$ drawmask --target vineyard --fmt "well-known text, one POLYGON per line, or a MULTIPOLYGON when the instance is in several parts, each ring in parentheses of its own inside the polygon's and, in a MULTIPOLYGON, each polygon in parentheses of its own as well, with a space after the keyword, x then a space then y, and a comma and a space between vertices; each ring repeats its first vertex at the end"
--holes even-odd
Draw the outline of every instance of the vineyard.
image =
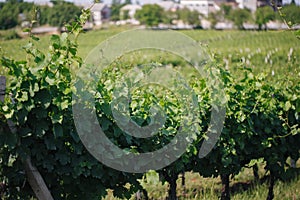
MULTIPOLYGON (((31 199, 38 196, 40 184, 32 184, 28 163, 34 166, 44 181, 50 199, 99 199, 103 198, 168 199, 248 199, 260 197, 269 200, 281 197, 288 189, 285 183, 294 183, 292 194, 285 199, 300 199, 299 177, 300 129, 300 42, 292 31, 261 32, 241 31, 183 31, 179 32, 190 36, 210 56, 211 62, 202 65, 207 75, 200 74, 188 60, 173 53, 154 49, 140 49, 117 57, 99 74, 84 71, 88 61, 111 59, 106 56, 95 58, 89 54, 96 45, 124 30, 120 28, 82 33, 82 25, 88 17, 88 10, 82 14, 77 23, 67 26, 68 31, 60 35, 44 36, 40 38, 33 36, 25 40, 1 41, 0 75, 5 75, 7 79, 5 94, 0 110, 0 152, 1 156, 0 177, 1 184, 0 193, 2 199, 31 199), (162 149, 176 139, 186 140, 190 143, 176 160, 161 168, 141 173, 141 168, 153 160, 143 160, 145 163, 132 163, 136 172, 120 171, 99 162, 88 148, 98 147, 101 139, 97 136, 98 130, 93 128, 93 123, 98 123, 111 143, 120 148, 127 154, 138 155, 162 149), (221 134, 216 144, 207 155, 199 158, 199 149, 219 131, 210 123, 213 115, 222 116, 222 106, 227 108, 221 134), (249 187, 261 194, 249 196, 238 196, 231 183, 237 177, 246 182, 249 187), (134 124, 135 135, 146 133, 149 127, 160 125, 153 137, 135 137, 130 134, 130 123, 134 124), (161 80, 171 80, 171 87, 159 84, 161 80), (154 84, 141 84, 151 75, 154 84), (95 113, 95 121, 83 112, 95 113), (96 82, 88 83, 91 77, 99 75, 96 82), (221 100, 216 98, 216 93, 225 93, 221 100), (214 191, 214 185, 221 185, 221 190, 214 191), (89 137, 89 145, 84 144, 84 137, 89 137), (268 190, 259 188, 266 183, 268 190), (83 126, 80 125, 80 121, 88 122, 83 126), (81 135, 82 130, 86 131, 88 135, 81 135), (256 188, 248 180, 254 180, 256 188), (126 121, 125 116, 130 116, 130 121, 126 121), (172 70, 177 73, 165 73, 172 70), (212 196, 205 196, 208 192, 212 196)), ((111 157, 112 162, 120 157, 112 149, 98 149, 100 156, 111 157)), ((156 157, 158 163, 169 163, 166 155, 162 158, 156 157)))

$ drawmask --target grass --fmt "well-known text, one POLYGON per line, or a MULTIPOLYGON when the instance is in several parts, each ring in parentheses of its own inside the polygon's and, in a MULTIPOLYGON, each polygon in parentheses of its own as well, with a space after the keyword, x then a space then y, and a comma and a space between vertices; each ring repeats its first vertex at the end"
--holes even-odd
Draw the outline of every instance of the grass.
MULTIPOLYGON (((197 173, 190 172, 185 173, 186 184, 184 188, 182 185, 182 180, 180 175, 177 181, 177 194, 179 200, 197 200, 201 199, 210 200, 214 200, 219 199, 222 187, 220 178, 206 178, 202 177, 197 173)), ((230 183, 231 191, 231 200, 265 200, 267 196, 268 192, 268 181, 261 183, 255 182, 253 175, 252 169, 244 168, 242 172, 241 172, 232 179, 230 183)), ((277 181, 274 188, 274 200, 300 200, 300 175, 293 180, 288 182, 277 181)), ((168 194, 168 184, 163 184, 160 182, 155 184, 154 183, 146 184, 145 188, 148 193, 149 199, 158 200, 165 200, 168 194)), ((112 196, 112 191, 108 190, 108 195, 102 200, 108 200, 119 199, 112 196)), ((263 166, 260 166, 260 174, 261 179, 264 175, 263 166)), ((300 160, 298 163, 298 167, 300 167, 300 160)), ((134 199, 134 195, 133 197, 130 199, 134 199)))
MULTIPOLYGON (((260 48, 262 54, 276 48, 286 50, 294 47, 295 51, 299 49, 299 41, 292 32, 286 31, 267 31, 263 32, 251 31, 221 31, 209 30, 211 31, 203 30, 190 30, 186 31, 180 31, 199 42, 207 45, 212 52, 227 55, 237 53, 241 55, 250 52, 255 52, 260 48)), ((94 48, 98 44, 104 40, 120 32, 124 31, 124 28, 116 28, 112 29, 91 31, 81 35, 79 39, 79 55, 83 57, 87 56, 88 52, 94 48)), ((25 54, 22 50, 22 46, 29 40, 26 39, 13 39, 15 40, 4 41, 0 41, 0 45, 9 57, 20 59, 24 58, 25 54)), ((47 46, 50 36, 41 36, 40 47, 45 50, 47 46)))
MULTIPOLYGON (((291 31, 265 31, 261 32, 253 31, 226 31, 188 30, 181 32, 191 37, 203 45, 207 46, 210 53, 214 56, 216 60, 227 68, 234 70, 236 67, 245 66, 252 68, 257 72, 264 71, 274 79, 277 79, 279 75, 283 74, 291 76, 300 76, 300 71, 298 66, 300 65, 300 42, 291 31)), ((84 59, 94 47, 106 39, 127 29, 125 28, 113 28, 103 30, 91 31, 81 35, 79 38, 79 55, 84 59)), ((15 40, 4 41, 0 41, 0 46, 7 57, 18 59, 24 59, 26 55, 22 48, 26 44, 29 39, 13 39, 15 40)), ((40 49, 47 51, 50 36, 42 36, 39 45, 40 49)), ((0 68, 0 74, 2 73, 0 68)))
MULTIPOLYGON (((88 32, 84 34, 82 34, 79 38, 79 55, 84 58, 95 46, 104 40, 119 32, 120 32, 124 29, 116 29, 110 30, 112 29, 108 30, 100 30, 88 32)), ((30 40, 27 38, 23 39, 17 39, 2 41, 0 41, 0 46, 4 55, 18 60, 23 59, 25 58, 26 54, 24 50, 21 48, 30 40)), ((47 35, 43 35, 45 36, 40 36, 40 41, 38 42, 38 46, 41 50, 45 52, 48 48, 51 36, 47 35)))

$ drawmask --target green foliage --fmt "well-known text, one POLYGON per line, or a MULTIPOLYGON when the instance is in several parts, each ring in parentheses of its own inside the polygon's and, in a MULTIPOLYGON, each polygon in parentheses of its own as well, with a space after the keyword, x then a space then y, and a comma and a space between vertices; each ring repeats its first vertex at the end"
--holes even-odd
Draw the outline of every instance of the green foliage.
POLYGON ((159 23, 172 24, 173 20, 182 20, 184 23, 195 26, 200 25, 199 13, 196 11, 192 11, 187 8, 179 9, 175 12, 171 11, 166 11, 158 5, 154 4, 155 5, 144 5, 142 9, 143 10, 138 10, 135 17, 138 20, 143 24, 145 24, 148 26, 155 26, 159 24, 159 23))
POLYGON ((47 23, 53 26, 57 26, 61 27, 65 24, 70 22, 80 15, 81 10, 80 9, 80 8, 71 3, 62 1, 63 2, 59 2, 55 1, 57 3, 47 12, 46 10, 47 18, 47 23))
POLYGON ((15 3, 22 3, 24 1, 22 0, 6 0, 6 2, 15 3))
MULTIPOLYGON (((54 1, 54 7, 42 6, 38 6, 37 9, 39 10, 38 19, 39 24, 43 25, 48 24, 55 26, 59 26, 61 27, 65 24, 70 22, 79 16, 81 9, 72 3, 63 1, 54 1)), ((21 24, 22 20, 26 20, 30 21, 32 17, 32 12, 34 8, 34 3, 23 2, 19 3, 15 2, 7 2, 5 3, 0 3, 0 10, 1 8, 0 17, 0 29, 7 29, 12 28, 21 24), (24 19, 19 19, 19 14, 24 15, 24 19)))
POLYGON ((220 22, 224 21, 225 20, 230 20, 230 16, 232 9, 232 7, 228 5, 224 4, 221 4, 221 10, 214 12, 209 12, 208 17, 207 17, 210 22, 211 22, 211 27, 209 28, 214 28, 217 23, 220 22))
POLYGON ((208 19, 210 22, 211 23, 210 28, 214 28, 216 24, 220 21, 220 14, 219 12, 215 13, 216 12, 210 12, 208 15, 208 19))
POLYGON ((130 19, 129 12, 129 10, 125 10, 122 12, 121 19, 124 20, 130 19))
POLYGON ((250 11, 246 9, 234 9, 236 10, 232 10, 230 13, 229 19, 232 21, 233 21, 234 25, 239 29, 244 29, 243 24, 244 23, 250 20, 252 15, 250 11))
POLYGON ((127 4, 132 4, 131 0, 125 0, 124 4, 126 5, 127 4))
POLYGON ((32 161, 41 174, 55 199, 99 199, 106 194, 106 188, 113 188, 118 197, 127 197, 134 191, 138 189, 137 176, 119 172, 102 165, 86 151, 77 134, 72 118, 72 94, 71 71, 81 66, 82 62, 81 58, 77 56, 77 38, 84 24, 89 17, 89 9, 79 17, 78 21, 66 27, 69 32, 58 35, 51 35, 49 51, 45 54, 35 47, 34 39, 23 47, 27 54, 27 61, 17 61, 2 57, 1 66, 7 68, 10 80, 7 89, 14 101, 7 99, 3 105, 1 102, 1 124, 11 119, 16 125, 17 132, 13 133, 6 127, 1 125, 0 140, 1 170, 1 178, 7 186, 5 193, 8 199, 30 199, 33 195, 26 180, 22 162, 27 156, 31 157, 32 161), (127 188, 123 187, 129 182, 135 187, 127 188))
POLYGON ((298 31, 295 31, 295 34, 298 39, 300 39, 300 30, 296 30, 298 31))
POLYGON ((211 19, 212 17, 213 22, 212 22, 213 24, 217 22, 220 22, 226 20, 230 20, 230 16, 232 11, 232 7, 230 5, 222 4, 221 5, 221 10, 214 12, 210 12, 209 15, 209 19, 211 19), (215 20, 216 22, 213 21, 215 20))
POLYGON ((271 7, 267 6, 263 7, 258 7, 255 13, 255 21, 258 26, 259 26, 259 30, 261 30, 263 25, 265 26, 265 30, 267 28, 266 25, 269 21, 274 20, 276 19, 276 15, 274 11, 271 7))
POLYGON ((164 14, 164 10, 159 5, 155 4, 147 4, 143 6, 141 10, 137 10, 135 16, 135 18, 141 22, 141 23, 146 25, 149 26, 156 26, 163 21, 164 14))
POLYGON ((178 13, 176 12, 170 11, 171 10, 167 11, 164 11, 164 17, 162 23, 167 24, 173 24, 174 19, 175 20, 178 20, 178 13))
POLYGON ((182 20, 183 22, 191 25, 199 25, 200 23, 199 15, 201 15, 196 11, 192 11, 187 8, 182 8, 184 9, 180 9, 177 11, 178 19, 182 20))
POLYGON ((40 6, 38 9, 38 19, 37 19, 40 25, 50 24, 49 23, 49 17, 48 17, 52 11, 51 12, 52 8, 48 6, 40 6))
POLYGON ((25 14, 26 19, 27 18, 31 17, 29 15, 30 12, 33 8, 33 3, 23 2, 19 2, 19 3, 9 1, 11 2, 4 2, 6 3, 0 2, 0 11, 1 9, 0 16, 0 29, 8 29, 14 27, 20 23, 19 16, 21 13, 25 14))
POLYGON ((221 5, 221 11, 223 14, 225 19, 228 19, 229 16, 231 11, 232 11, 232 7, 230 5, 222 4, 221 5))
POLYGON ((228 21, 232 21, 237 28, 241 30, 242 29, 244 29, 243 24, 244 23, 251 21, 252 17, 250 10, 246 9, 232 9, 232 7, 228 5, 224 4, 221 4, 221 8, 219 11, 213 12, 209 12, 209 14, 207 18, 211 23, 211 28, 214 28, 217 23, 220 22, 228 21))
MULTIPOLYGON (((296 160, 299 158, 299 147, 296 147, 296 141, 300 140, 299 130, 298 126, 299 122, 297 107, 297 102, 291 103, 289 99, 295 94, 299 94, 299 81, 294 85, 290 85, 285 87, 268 83, 263 74, 255 76, 249 69, 243 69, 240 73, 240 80, 234 80, 227 72, 223 72, 223 80, 226 85, 226 92, 229 99, 226 114, 226 118, 221 137, 218 144, 208 156, 202 159, 193 162, 197 162, 193 170, 198 172, 205 177, 217 176, 221 174, 238 174, 242 168, 248 165, 251 161, 262 157, 266 162, 266 169, 271 171, 277 178, 286 179, 290 176, 285 171, 289 165, 285 163, 290 155, 296 160)), ((299 98, 294 95, 295 101, 299 101, 299 98)))
POLYGON ((294 4, 292 4, 284 6, 281 10, 283 16, 282 16, 286 21, 289 25, 295 25, 300 24, 300 7, 294 4))
POLYGON ((111 6, 111 13, 110 20, 115 21, 121 20, 120 19, 120 10, 123 6, 124 5, 119 2, 115 1, 114 0, 111 6))
POLYGON ((111 13, 110 20, 115 21, 121 20, 125 20, 130 19, 129 12, 128 10, 124 10, 122 14, 121 12, 121 8, 126 5, 129 4, 131 4, 131 1, 130 0, 123 3, 122 4, 120 0, 113 0, 110 9, 111 7, 111 13))
MULTIPOLYGON (((253 74, 252 70, 247 68, 237 69, 238 78, 234 78, 231 73, 220 68, 221 74, 221 78, 225 86, 226 95, 229 99, 226 115, 225 125, 220 140, 211 153, 206 157, 202 159, 198 158, 197 152, 200 148, 203 141, 202 135, 208 128, 208 123, 210 119, 210 96, 204 80, 193 77, 189 83, 197 94, 199 101, 200 114, 199 123, 201 127, 202 133, 198 135, 193 144, 179 159, 170 165, 158 171, 163 182, 171 182, 176 179, 181 171, 191 171, 198 172, 205 177, 218 176, 222 174, 228 174, 237 175, 243 168, 255 163, 257 159, 262 158, 266 163, 266 169, 272 172, 279 179, 286 180, 290 175, 285 171, 289 166, 286 162, 289 156, 297 160, 299 157, 299 147, 295 144, 300 140, 299 117, 299 80, 294 84, 290 83, 285 85, 281 83, 274 84, 267 81, 266 75, 262 73, 257 75, 253 74)), ((131 66, 118 65, 114 65, 105 72, 101 81, 100 88, 101 96, 109 96, 96 108, 111 119, 111 113, 105 109, 111 100, 111 95, 115 81, 122 77, 124 68, 127 70, 131 66)), ((147 95, 148 90, 137 90, 137 94, 132 94, 131 109, 132 107, 132 116, 139 125, 147 125, 147 111, 151 105, 151 101, 155 101, 158 96, 163 95, 158 91, 151 89, 155 96, 147 95)), ((110 136, 113 141, 118 141, 117 144, 123 147, 130 146, 139 151, 147 151, 155 149, 168 142, 170 138, 163 134, 160 135, 159 139, 155 137, 150 140, 143 141, 121 134, 110 136)), ((166 133, 173 135, 177 133, 172 131, 177 129, 178 119, 173 113, 177 113, 180 108, 179 104, 170 107, 171 114, 166 123, 173 127, 166 133)), ((162 105, 167 105, 172 98, 165 99, 162 105)), ((108 129, 112 129, 116 125, 111 121, 108 129)), ((166 95, 171 97, 171 93, 166 95)))

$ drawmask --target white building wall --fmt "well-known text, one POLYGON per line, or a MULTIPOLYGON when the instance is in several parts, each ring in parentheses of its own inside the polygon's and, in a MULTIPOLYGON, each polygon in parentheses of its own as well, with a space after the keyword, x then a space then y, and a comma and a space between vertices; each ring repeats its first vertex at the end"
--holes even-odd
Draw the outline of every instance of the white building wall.
POLYGON ((244 9, 246 8, 252 10, 250 11, 255 12, 257 8, 257 0, 237 0, 235 1, 239 4, 239 8, 244 9))
POLYGON ((189 8, 191 10, 195 10, 204 15, 205 16, 209 16, 207 15, 211 12, 217 11, 215 10, 220 10, 220 7, 212 0, 183 0, 179 2, 181 6, 189 8))

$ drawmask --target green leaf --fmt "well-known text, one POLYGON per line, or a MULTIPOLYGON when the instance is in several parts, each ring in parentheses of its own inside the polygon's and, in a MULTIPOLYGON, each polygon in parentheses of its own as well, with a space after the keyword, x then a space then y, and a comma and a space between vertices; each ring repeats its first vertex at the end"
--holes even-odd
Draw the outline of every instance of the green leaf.
POLYGON ((28 137, 32 135, 32 129, 31 129, 27 127, 20 129, 19 132, 21 137, 28 137))
POLYGON ((31 29, 30 28, 26 28, 22 30, 24 31, 22 32, 26 33, 31 32, 31 29))
POLYGON ((252 80, 254 77, 255 76, 251 73, 248 73, 247 75, 250 80, 252 80))
POLYGON ((53 128, 53 132, 56 138, 64 136, 63 135, 63 129, 61 124, 55 123, 57 124, 54 124, 53 128))
POLYGON ((21 97, 18 98, 20 102, 24 102, 28 100, 28 92, 24 92, 26 91, 22 92, 21 93, 21 97))
POLYGON ((109 130, 108 129, 111 124, 112 125, 111 121, 106 118, 103 118, 101 121, 101 127, 103 131, 109 130))
POLYGON ((1 140, 0 144, 5 146, 10 150, 14 149, 17 144, 17 135, 8 131, 6 133, 6 131, 4 132, 0 131, 0 140, 1 140))
POLYGON ((42 62, 43 60, 44 62, 45 56, 41 51, 37 50, 34 56, 35 56, 34 61, 34 62, 38 64, 42 62))
POLYGON ((48 115, 48 111, 45 109, 41 107, 37 107, 33 109, 32 112, 33 113, 35 114, 37 119, 45 119, 48 115))
POLYGON ((45 79, 46 82, 50 85, 55 85, 55 78, 47 76, 45 79))
POLYGON ((257 88, 261 88, 262 86, 263 85, 259 82, 256 82, 255 84, 257 88))
POLYGON ((44 135, 49 128, 48 123, 46 120, 38 120, 40 121, 35 121, 35 134, 40 137, 44 135))
POLYGON ((68 33, 65 32, 61 34, 61 41, 64 42, 68 39, 68 33))
POLYGON ((67 109, 69 106, 69 102, 70 101, 67 100, 63 101, 60 105, 62 110, 67 109))
POLYGON ((152 184, 157 185, 159 182, 159 175, 156 171, 152 170, 150 170, 146 173, 145 177, 146 175, 146 182, 152 184))
POLYGON ((16 114, 17 114, 16 118, 17 118, 19 124, 21 125, 25 123, 27 119, 28 112, 23 106, 23 109, 19 110, 16 114))
POLYGON ((43 89, 39 91, 38 91, 35 96, 34 98, 36 103, 39 103, 46 109, 50 106, 51 102, 51 96, 48 90, 44 89, 43 89))
POLYGON ((290 101, 287 101, 284 106, 284 110, 287 111, 293 106, 291 104, 290 101))
POLYGON ((7 119, 11 119, 14 114, 14 110, 11 110, 11 111, 4 114, 5 118, 7 119))
POLYGON ((74 56, 75 56, 77 52, 77 48, 69 48, 70 53, 74 56))
POLYGON ((52 44, 54 48, 55 49, 59 49, 60 47, 60 37, 57 35, 52 35, 50 41, 51 39, 52 44))
POLYGON ((31 35, 31 38, 36 41, 37 41, 41 40, 37 37, 33 35, 31 35))
POLYGON ((28 50, 33 47, 33 43, 30 42, 28 43, 22 47, 26 50, 28 50))
POLYGON ((46 137, 44 141, 48 150, 56 150, 57 149, 55 143, 55 141, 53 137, 46 137))
POLYGON ((300 29, 296 31, 295 30, 295 34, 298 39, 300 39, 300 29))
POLYGON ((270 134, 272 132, 270 127, 266 126, 264 130, 266 132, 264 133, 270 134))
POLYGON ((3 111, 5 112, 9 111, 9 107, 6 105, 5 104, 2 108, 3 111))
POLYGON ((60 113, 53 113, 51 117, 52 123, 55 124, 60 123, 61 124, 63 120, 63 115, 60 113))
POLYGON ((71 131, 71 135, 75 142, 77 143, 81 140, 80 139, 77 133, 73 131, 71 131))
POLYGON ((65 165, 69 163, 70 161, 70 159, 69 155, 68 155, 64 153, 56 153, 55 155, 56 157, 62 165, 65 165))

